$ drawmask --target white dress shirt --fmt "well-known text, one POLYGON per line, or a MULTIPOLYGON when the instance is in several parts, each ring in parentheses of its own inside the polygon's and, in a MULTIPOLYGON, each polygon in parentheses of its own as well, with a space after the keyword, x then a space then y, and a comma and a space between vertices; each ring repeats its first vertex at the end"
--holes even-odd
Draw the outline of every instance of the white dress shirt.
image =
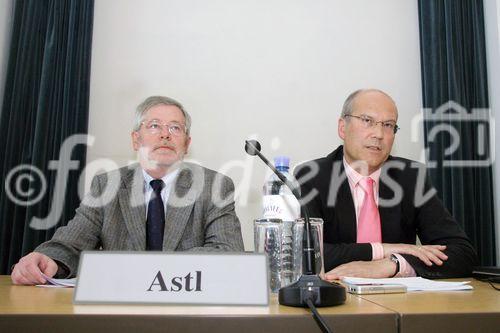
MULTIPOLYGON (((172 172, 166 174, 162 179, 165 185, 161 192, 161 196, 164 206, 165 214, 167 209, 167 204, 170 193, 174 185, 176 179, 180 169, 177 169, 172 172)), ((150 182, 155 179, 148 174, 143 168, 142 170, 144 178, 144 193, 146 208, 146 217, 147 215, 148 205, 151 196, 153 192, 153 188, 151 187, 150 182)))

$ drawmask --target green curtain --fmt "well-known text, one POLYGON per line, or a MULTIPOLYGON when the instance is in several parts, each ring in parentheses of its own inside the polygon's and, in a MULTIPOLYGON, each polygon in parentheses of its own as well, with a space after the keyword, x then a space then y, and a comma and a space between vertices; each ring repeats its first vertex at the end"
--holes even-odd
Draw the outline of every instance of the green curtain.
POLYGON ((490 161, 488 97, 483 4, 481 0, 418 0, 419 14, 422 86, 423 94, 425 146, 429 149, 427 157, 429 173, 438 192, 446 206, 461 224, 477 249, 481 265, 494 265, 496 261, 495 253, 494 204, 492 178, 492 170, 490 161), (444 123, 443 131, 436 131, 444 123), (457 146, 453 145, 458 136, 457 146), (455 116, 461 112, 462 116, 455 116))
POLYGON ((66 160, 60 158, 60 150, 66 140, 77 134, 86 134, 88 129, 88 109, 94 0, 17 0, 15 5, 12 34, 3 103, 0 116, 0 148, 0 174, 4 186, 0 194, 0 274, 9 274, 11 266, 17 262, 21 256, 31 251, 40 243, 51 238, 57 226, 67 223, 79 203, 78 183, 86 158, 86 145, 81 143, 74 146, 66 160), (33 227, 33 218, 45 219, 48 215, 47 223, 33 227), (70 169, 66 178, 56 168, 70 169), (52 209, 59 209, 61 214, 49 215, 52 209), (57 180, 58 172, 61 179, 57 180))

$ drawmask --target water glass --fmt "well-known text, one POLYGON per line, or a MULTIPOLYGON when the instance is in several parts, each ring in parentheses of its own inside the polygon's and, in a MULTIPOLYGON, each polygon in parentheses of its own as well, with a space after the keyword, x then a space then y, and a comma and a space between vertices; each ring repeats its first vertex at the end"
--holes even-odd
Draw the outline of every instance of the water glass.
MULTIPOLYGON (((292 245, 293 253, 293 278, 294 282, 298 280, 302 274, 303 270, 303 242, 304 222, 304 218, 296 219, 293 229, 293 247, 292 245)), ((323 220, 320 218, 310 218, 311 229, 314 247, 314 253, 316 273, 323 277, 324 274, 323 251, 323 220)))
POLYGON ((267 257, 269 284, 270 292, 277 293, 281 286, 282 262, 282 238, 283 224, 281 219, 256 219, 254 222, 254 238, 255 252, 260 253, 265 253, 267 257))

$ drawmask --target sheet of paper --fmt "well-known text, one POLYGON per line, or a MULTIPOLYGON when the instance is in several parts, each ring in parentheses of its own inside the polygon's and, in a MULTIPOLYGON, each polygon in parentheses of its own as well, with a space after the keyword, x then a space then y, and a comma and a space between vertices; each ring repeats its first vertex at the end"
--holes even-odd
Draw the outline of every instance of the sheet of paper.
POLYGON ((55 288, 74 288, 76 284, 76 278, 68 279, 57 279, 49 277, 42 273, 42 274, 47 281, 47 283, 43 285, 37 285, 38 287, 55 288))
POLYGON ((406 286, 408 291, 442 291, 465 290, 470 290, 474 288, 469 285, 470 281, 451 282, 447 281, 439 281, 431 280, 420 277, 398 278, 372 279, 352 277, 346 277, 342 279, 344 282, 352 284, 401 284, 406 286))

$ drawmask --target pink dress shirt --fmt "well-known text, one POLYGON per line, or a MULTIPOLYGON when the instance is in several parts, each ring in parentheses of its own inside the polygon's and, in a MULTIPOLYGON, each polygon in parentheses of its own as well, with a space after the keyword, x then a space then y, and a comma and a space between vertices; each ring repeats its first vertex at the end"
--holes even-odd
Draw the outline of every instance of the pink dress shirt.
MULTIPOLYGON (((356 216, 356 223, 358 223, 359 214, 365 195, 365 193, 358 183, 364 177, 352 168, 345 159, 344 156, 343 163, 353 199, 356 216)), ((400 267, 395 277, 413 277, 417 275, 413 268, 400 254, 394 253, 394 255, 398 258, 400 267)), ((379 193, 379 184, 381 169, 377 170, 368 176, 373 179, 374 183, 373 190, 374 188, 374 198, 377 205, 378 205, 379 193)), ((381 243, 370 243, 372 247, 372 260, 379 260, 384 258, 383 247, 381 243)))

